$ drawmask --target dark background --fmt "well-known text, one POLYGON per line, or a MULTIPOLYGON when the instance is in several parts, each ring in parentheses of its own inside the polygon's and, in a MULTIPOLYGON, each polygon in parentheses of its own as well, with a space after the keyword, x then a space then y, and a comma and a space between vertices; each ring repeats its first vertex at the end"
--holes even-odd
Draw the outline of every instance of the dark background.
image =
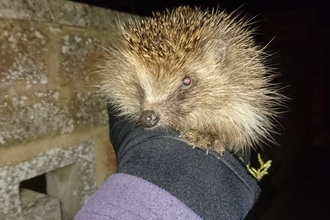
MULTIPOLYGON (((289 219, 330 219, 330 113, 330 103, 329 99, 330 93, 330 33, 329 28, 330 18, 329 1, 293 0, 294 1, 285 0, 270 1, 262 0, 255 1, 249 0, 195 1, 181 0, 171 1, 157 0, 153 1, 129 0, 112 1, 100 0, 82 0, 78 2, 145 16, 150 16, 152 11, 183 5, 199 6, 203 8, 220 6, 218 7, 230 12, 239 8, 251 16, 257 15, 259 30, 258 41, 267 43, 273 39, 268 51, 276 52, 273 59, 282 75, 278 80, 289 86, 285 89, 285 93, 290 99, 288 106, 290 110, 279 121, 283 128, 278 131, 282 134, 275 137, 281 146, 263 147, 262 158, 273 160, 273 164, 268 175, 260 183, 262 194, 257 204, 248 217, 248 219, 282 220, 289 219)), ((255 154, 252 160, 255 161, 255 154)))

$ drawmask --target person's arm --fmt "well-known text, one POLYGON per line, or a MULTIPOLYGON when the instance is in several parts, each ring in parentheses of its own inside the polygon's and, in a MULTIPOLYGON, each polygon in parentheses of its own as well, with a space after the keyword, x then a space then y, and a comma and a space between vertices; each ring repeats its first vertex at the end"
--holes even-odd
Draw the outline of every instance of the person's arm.
MULTIPOLYGON (((173 219, 198 219, 198 217, 205 219, 243 219, 253 206, 258 196, 260 190, 255 180, 249 175, 244 166, 232 155, 226 152, 223 156, 218 159, 218 154, 209 153, 207 156, 204 150, 198 148, 194 149, 186 144, 183 140, 178 137, 178 133, 170 128, 162 129, 147 130, 127 120, 113 116, 113 111, 110 110, 110 137, 114 147, 117 156, 118 170, 116 175, 123 175, 120 177, 133 177, 135 182, 141 180, 164 191, 174 198, 175 202, 183 203, 181 209, 185 217, 173 219), (196 216, 192 217, 195 212, 196 216)), ((95 194, 91 200, 97 201, 101 195, 95 194)), ((152 190, 146 188, 146 195, 153 194, 152 190)), ((107 191, 111 186, 103 187, 100 190, 107 191)), ((128 187, 137 187, 132 185, 120 190, 127 190, 128 187)), ((157 196, 149 199, 157 199, 157 196)), ((175 203, 178 208, 180 206, 175 203)))

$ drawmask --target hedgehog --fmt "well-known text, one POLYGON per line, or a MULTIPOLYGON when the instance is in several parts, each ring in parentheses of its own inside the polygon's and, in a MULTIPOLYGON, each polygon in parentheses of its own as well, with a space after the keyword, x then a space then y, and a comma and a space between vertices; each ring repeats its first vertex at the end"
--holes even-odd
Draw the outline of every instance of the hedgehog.
POLYGON ((165 128, 173 128, 179 132, 181 138, 191 146, 203 148, 206 152, 214 151, 221 155, 226 151, 234 153, 243 152, 248 152, 263 143, 274 142, 273 134, 277 125, 275 118, 279 115, 285 97, 280 93, 281 88, 273 82, 277 74, 269 63, 269 54, 265 52, 265 48, 257 44, 254 39, 255 30, 251 26, 251 21, 234 13, 229 14, 218 9, 212 10, 204 10, 198 7, 182 6, 169 10, 153 13, 152 17, 147 17, 141 20, 131 20, 126 24, 119 24, 120 45, 106 50, 103 62, 99 64, 97 72, 100 76, 98 84, 100 93, 104 95, 114 108, 118 110, 118 114, 138 123, 146 129, 165 128))

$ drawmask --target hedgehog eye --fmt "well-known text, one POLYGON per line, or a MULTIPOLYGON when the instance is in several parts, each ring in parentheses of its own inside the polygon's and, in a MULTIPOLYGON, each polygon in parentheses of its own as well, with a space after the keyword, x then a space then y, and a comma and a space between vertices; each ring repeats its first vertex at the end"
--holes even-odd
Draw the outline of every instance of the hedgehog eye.
POLYGON ((187 87, 191 86, 192 82, 192 79, 189 77, 184 77, 182 81, 182 86, 186 88, 189 88, 187 87))

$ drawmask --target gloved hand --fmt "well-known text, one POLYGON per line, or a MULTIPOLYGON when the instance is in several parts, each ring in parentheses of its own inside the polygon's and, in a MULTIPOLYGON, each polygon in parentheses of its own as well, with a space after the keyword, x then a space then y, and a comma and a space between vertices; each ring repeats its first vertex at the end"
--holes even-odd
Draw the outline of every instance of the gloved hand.
POLYGON ((204 150, 198 148, 194 149, 183 141, 175 130, 169 128, 163 129, 159 129, 147 130, 132 122, 121 117, 117 117, 115 112, 109 105, 110 138, 117 156, 118 173, 128 174, 142 178, 154 184, 170 193, 189 207, 203 219, 244 219, 258 197, 260 190, 254 178, 250 176, 246 169, 236 157, 226 151, 222 157, 214 152, 210 152, 207 156, 204 150))

